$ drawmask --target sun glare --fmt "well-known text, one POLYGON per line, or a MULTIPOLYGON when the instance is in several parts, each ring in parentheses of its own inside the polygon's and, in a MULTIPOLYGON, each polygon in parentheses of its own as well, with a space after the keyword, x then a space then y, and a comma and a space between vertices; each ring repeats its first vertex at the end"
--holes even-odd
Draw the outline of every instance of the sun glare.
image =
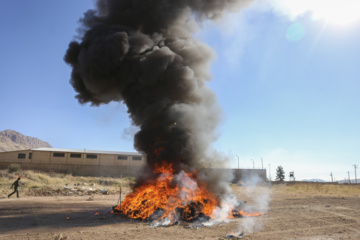
POLYGON ((327 1, 313 1, 313 5, 310 11, 312 11, 314 19, 322 19, 330 23, 341 25, 347 25, 352 23, 360 19, 360 0, 329 0, 327 1))
POLYGON ((360 0, 270 0, 276 10, 281 12, 289 16, 294 19, 303 14, 308 13, 312 14, 313 20, 323 20, 329 23, 337 25, 344 25, 351 24, 359 20, 360 20, 360 0))

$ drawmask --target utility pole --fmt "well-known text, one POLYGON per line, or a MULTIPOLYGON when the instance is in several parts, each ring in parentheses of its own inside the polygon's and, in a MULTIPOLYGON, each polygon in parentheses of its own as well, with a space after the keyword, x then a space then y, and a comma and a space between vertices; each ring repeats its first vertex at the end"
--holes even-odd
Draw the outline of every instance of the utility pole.
POLYGON ((254 160, 252 158, 251 160, 253 163, 253 170, 255 168, 254 165, 254 160))
POLYGON ((358 165, 354 164, 353 167, 354 165, 355 173, 355 182, 357 185, 357 177, 356 170, 358 167, 358 165))
POLYGON ((333 173, 331 171, 331 174, 330 174, 332 182, 333 182, 333 173))
POLYGON ((261 160, 262 168, 263 170, 263 158, 261 156, 261 160))
POLYGON ((269 181, 271 181, 271 177, 270 164, 269 165, 269 181))
POLYGON ((348 170, 348 176, 349 184, 351 184, 350 176, 350 172, 348 170))
POLYGON ((238 160, 238 170, 239 168, 239 156, 237 154, 236 156, 238 160))

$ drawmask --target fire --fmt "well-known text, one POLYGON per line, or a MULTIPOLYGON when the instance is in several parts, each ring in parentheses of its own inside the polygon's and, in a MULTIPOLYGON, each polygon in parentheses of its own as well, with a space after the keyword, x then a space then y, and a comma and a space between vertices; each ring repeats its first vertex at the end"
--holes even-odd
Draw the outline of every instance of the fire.
MULTIPOLYGON (((186 221, 190 221, 202 218, 205 220, 214 219, 214 210, 220 206, 220 200, 212 193, 208 191, 206 184, 197 178, 197 171, 192 172, 182 171, 176 174, 171 163, 165 163, 159 166, 156 166, 154 172, 159 176, 154 180, 149 180, 135 188, 132 193, 128 194, 122 203, 113 209, 116 214, 121 213, 130 218, 145 220, 160 220, 165 218, 169 220, 169 226, 180 220, 186 221)), ((232 209, 227 214, 227 218, 244 217, 252 217, 264 215, 266 214, 259 212, 253 213, 245 212, 242 210, 237 210, 234 206, 230 204, 228 209, 232 209)))
POLYGON ((260 212, 253 212, 255 213, 246 212, 242 210, 238 211, 234 210, 232 210, 232 216, 237 217, 255 217, 259 216, 266 215, 266 213, 260 212))
POLYGON ((156 167, 155 171, 159 176, 154 180, 150 180, 134 189, 133 193, 128 194, 123 202, 114 209, 120 211, 128 217, 136 219, 159 219, 168 218, 172 222, 180 219, 187 221, 203 216, 210 217, 211 213, 219 203, 215 195, 209 192, 204 182, 197 179, 197 172, 188 172, 182 171, 178 174, 175 174, 172 164, 164 164, 156 167))

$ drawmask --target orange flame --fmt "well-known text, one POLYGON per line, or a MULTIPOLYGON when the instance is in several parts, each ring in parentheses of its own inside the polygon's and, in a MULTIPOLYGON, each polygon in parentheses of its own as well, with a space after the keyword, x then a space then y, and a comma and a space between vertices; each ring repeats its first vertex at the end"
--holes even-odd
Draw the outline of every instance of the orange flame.
POLYGON ((235 217, 239 216, 240 217, 255 217, 265 215, 267 214, 263 212, 253 212, 255 213, 246 212, 242 210, 239 211, 233 210, 231 211, 231 215, 229 215, 229 216, 233 215, 231 216, 235 217))
POLYGON ((218 201, 214 195, 207 190, 205 183, 204 183, 196 178, 196 172, 183 172, 175 176, 174 174, 174 170, 171 164, 162 164, 161 166, 157 166, 155 172, 161 175, 156 180, 148 181, 144 184, 134 189, 133 193, 128 194, 122 204, 115 207, 115 210, 120 211, 130 218, 139 219, 146 219, 151 217, 155 214, 160 214, 156 219, 169 218, 171 222, 176 221, 176 216, 180 215, 183 220, 189 220, 202 214, 209 217, 218 203, 218 201))
MULTIPOLYGON (((150 180, 135 188, 133 192, 127 195, 122 203, 114 208, 114 212, 124 214, 130 218, 137 219, 159 219, 168 218, 171 225, 180 219, 189 221, 201 216, 205 216, 209 218, 215 218, 212 214, 215 208, 221 204, 214 194, 208 191, 206 184, 197 178, 197 172, 187 172, 183 171, 176 175, 172 165, 173 164, 165 163, 164 164, 156 166, 154 172, 160 175, 154 180, 150 180)), ((255 213, 244 212, 243 210, 239 211, 232 207, 228 214, 228 218, 261 216, 266 214, 261 212, 255 213)))

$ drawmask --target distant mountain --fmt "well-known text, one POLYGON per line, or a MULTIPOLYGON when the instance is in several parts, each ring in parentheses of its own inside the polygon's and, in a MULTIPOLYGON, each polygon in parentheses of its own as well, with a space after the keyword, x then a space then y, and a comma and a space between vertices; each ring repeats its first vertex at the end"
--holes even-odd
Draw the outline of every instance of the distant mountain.
POLYGON ((300 181, 307 182, 327 182, 321 179, 304 179, 300 181))
POLYGON ((52 146, 48 143, 39 139, 34 137, 26 136, 20 133, 13 130, 5 130, 0 132, 0 152, 8 151, 12 151, 28 149, 41 147, 45 147, 52 148, 52 146))

